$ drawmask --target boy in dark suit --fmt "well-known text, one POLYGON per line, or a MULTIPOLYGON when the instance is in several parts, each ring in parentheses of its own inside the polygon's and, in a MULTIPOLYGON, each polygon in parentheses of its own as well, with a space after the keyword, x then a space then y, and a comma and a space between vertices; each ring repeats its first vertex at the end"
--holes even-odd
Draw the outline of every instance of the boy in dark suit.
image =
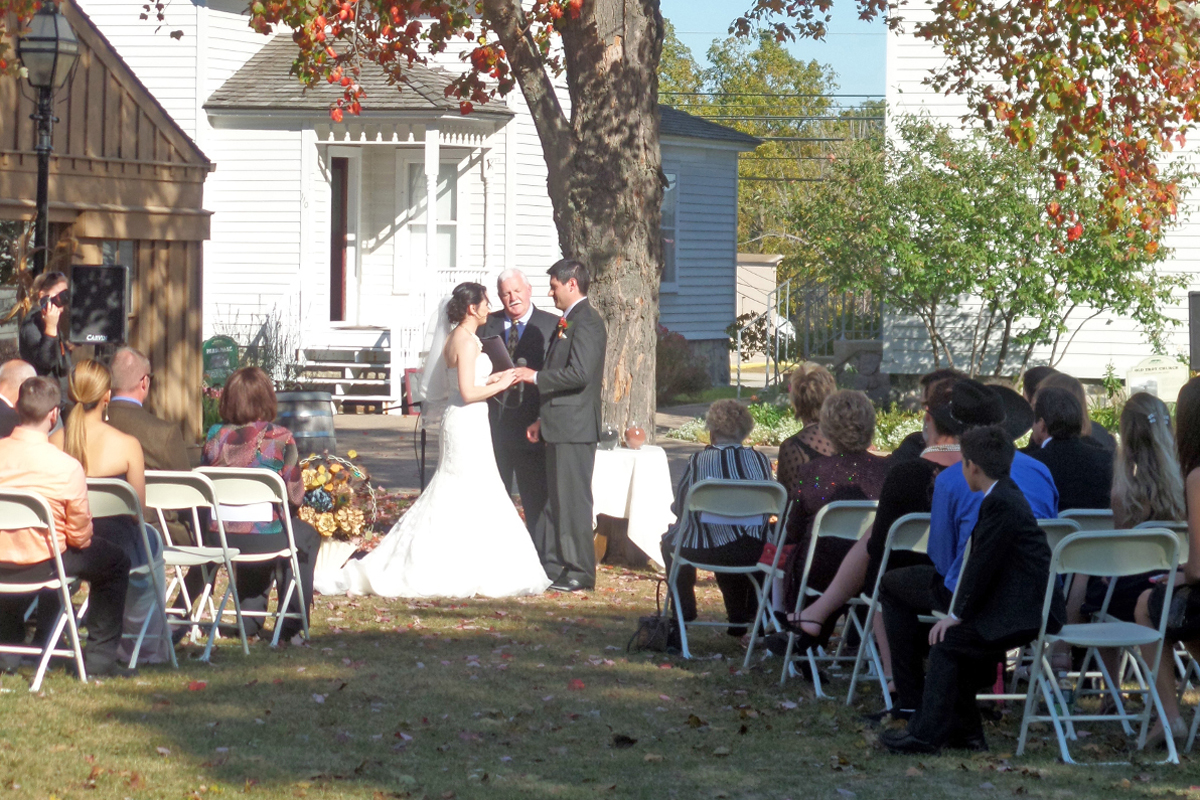
MULTIPOLYGON (((1024 495, 1008 475, 1016 451, 1010 437, 997 425, 968 430, 961 439, 963 473, 972 491, 985 493, 971 538, 971 549, 950 614, 933 626, 929 634, 929 664, 920 707, 905 729, 886 731, 879 738, 890 751, 900 753, 936 753, 944 746, 983 750, 987 749, 975 697, 977 690, 994 680, 996 667, 1006 651, 1035 639, 1041 624, 1042 601, 1049 576, 1051 552, 1024 495)), ((1057 595, 1051 609, 1050 631, 1057 631, 1066 615, 1061 596, 1057 595)))
POLYGON ((1037 392, 1034 409, 1035 419, 1031 440, 1039 444, 1027 453, 1049 469, 1059 494, 1059 511, 1076 508, 1107 509, 1111 507, 1111 488, 1113 472, 1113 454, 1090 437, 1082 437, 1083 407, 1069 390, 1047 386, 1037 392))

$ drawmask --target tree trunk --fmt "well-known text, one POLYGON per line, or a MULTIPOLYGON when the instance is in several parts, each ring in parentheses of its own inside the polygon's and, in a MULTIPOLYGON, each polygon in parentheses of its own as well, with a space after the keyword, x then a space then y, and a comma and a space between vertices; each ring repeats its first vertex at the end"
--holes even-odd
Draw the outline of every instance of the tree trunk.
POLYGON ((528 24, 519 4, 510 0, 484 0, 485 13, 500 40, 531 111, 548 164, 548 189, 563 255, 581 260, 594 276, 589 298, 607 323, 608 337, 603 396, 603 420, 622 431, 630 422, 639 422, 650 437, 654 437, 656 324, 658 316, 658 290, 663 257, 660 225, 664 178, 660 165, 657 67, 662 49, 663 25, 657 0, 585 0, 577 19, 559 20, 571 109, 570 117, 565 116, 531 37, 523 34, 528 24))

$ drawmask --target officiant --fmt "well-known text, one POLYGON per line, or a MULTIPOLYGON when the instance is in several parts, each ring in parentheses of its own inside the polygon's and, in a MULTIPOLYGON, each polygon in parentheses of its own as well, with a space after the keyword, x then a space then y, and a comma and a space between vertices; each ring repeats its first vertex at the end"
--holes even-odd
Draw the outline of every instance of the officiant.
MULTIPOLYGON (((511 493, 515 478, 525 515, 526 525, 531 533, 546 503, 547 497, 545 442, 530 443, 525 430, 538 419, 540 402, 537 386, 531 385, 515 385, 489 400, 489 412, 494 452, 502 480, 511 493)), ((532 287, 526 276, 518 269, 506 269, 498 277, 497 292, 504 309, 490 314, 487 323, 477 332, 480 337, 500 336, 514 364, 538 370, 543 368, 546 355, 559 318, 555 315, 537 308, 531 303, 532 287)))

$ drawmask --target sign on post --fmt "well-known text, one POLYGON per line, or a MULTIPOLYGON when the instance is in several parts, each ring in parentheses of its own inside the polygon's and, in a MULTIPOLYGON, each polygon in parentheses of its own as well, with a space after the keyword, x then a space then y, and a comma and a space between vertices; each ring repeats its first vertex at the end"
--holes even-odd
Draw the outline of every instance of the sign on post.
POLYGON ((209 386, 224 386, 227 379, 238 367, 239 359, 239 348, 237 342, 228 336, 215 336, 204 342, 202 346, 203 366, 203 379, 205 384, 209 386))
POLYGON ((1127 372, 1126 386, 1130 395, 1139 392, 1147 392, 1168 403, 1175 402, 1180 390, 1189 380, 1189 370, 1187 365, 1172 357, 1164 356, 1153 356, 1143 360, 1127 372))

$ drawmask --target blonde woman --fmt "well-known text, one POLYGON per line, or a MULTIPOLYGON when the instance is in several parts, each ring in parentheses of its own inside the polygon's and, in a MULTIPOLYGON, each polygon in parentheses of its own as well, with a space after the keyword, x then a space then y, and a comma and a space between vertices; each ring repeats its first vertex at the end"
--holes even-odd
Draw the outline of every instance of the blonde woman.
MULTIPOLYGON (((52 442, 81 463, 87 476, 97 478, 118 478, 126 481, 133 487, 141 503, 145 503, 144 455, 139 441, 106 423, 106 413, 111 397, 111 374, 107 367, 93 360, 84 360, 74 365, 69 378, 69 397, 75 404, 68 416, 65 426, 53 435, 52 442)), ((96 519, 94 523, 95 534, 121 547, 135 566, 146 564, 147 556, 142 551, 140 536, 132 517, 96 519)))

